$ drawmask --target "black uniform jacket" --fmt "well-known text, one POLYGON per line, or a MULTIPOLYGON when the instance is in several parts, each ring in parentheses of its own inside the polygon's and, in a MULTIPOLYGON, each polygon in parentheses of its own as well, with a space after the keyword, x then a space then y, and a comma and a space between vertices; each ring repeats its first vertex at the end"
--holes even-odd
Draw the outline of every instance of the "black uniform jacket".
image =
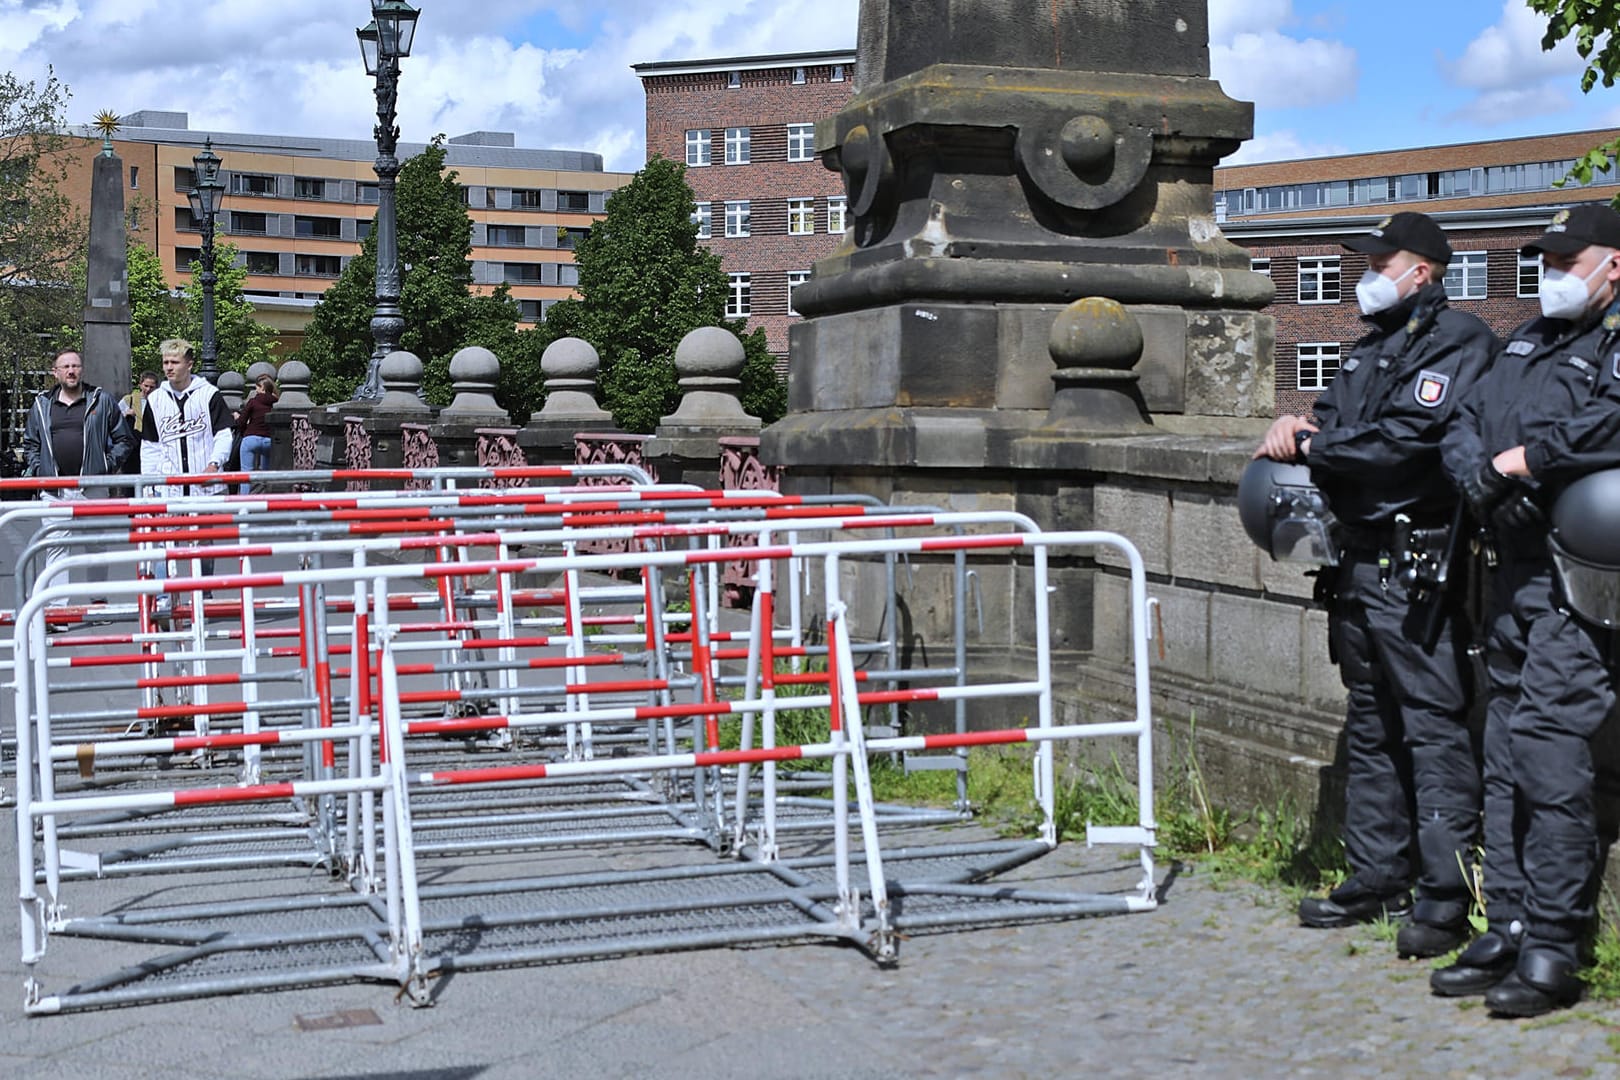
POLYGON ((1619 301, 1605 313, 1579 323, 1539 317, 1520 327, 1505 345, 1487 376, 1464 397, 1456 421, 1442 443, 1446 470, 1454 477, 1477 471, 1499 452, 1523 444, 1531 476, 1528 483, 1545 509, 1560 488, 1590 472, 1620 465, 1620 310, 1619 301))
POLYGON ((1462 395, 1471 390, 1485 372, 1499 344, 1492 331, 1477 317, 1448 308, 1443 285, 1431 282, 1394 309, 1368 318, 1374 328, 1356 343, 1314 408, 1320 430, 1311 437, 1308 461, 1313 479, 1339 520, 1363 528, 1388 528, 1402 512, 1419 525, 1446 524, 1459 497, 1441 468, 1439 444, 1462 395))

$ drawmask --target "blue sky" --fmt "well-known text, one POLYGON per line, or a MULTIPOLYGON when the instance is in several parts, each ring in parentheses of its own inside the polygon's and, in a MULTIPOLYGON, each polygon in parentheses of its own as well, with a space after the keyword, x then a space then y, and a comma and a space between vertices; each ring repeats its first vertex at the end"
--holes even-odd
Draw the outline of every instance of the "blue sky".
MULTIPOLYGON (((1210 0, 1212 68, 1230 95, 1256 102, 1256 138, 1233 160, 1268 160, 1620 125, 1620 90, 1579 94, 1580 61, 1568 47, 1549 56, 1538 48, 1542 27, 1521 0, 1210 0)), ((646 61, 853 47, 857 0, 418 0, 422 14, 416 47, 404 70, 399 120, 407 141, 480 129, 514 131, 520 145, 595 150, 612 169, 633 170, 644 160, 643 98, 630 64, 646 61)), ((82 123, 103 107, 121 113, 147 108, 189 112, 193 128, 367 138, 372 126, 370 82, 362 72, 352 30, 369 19, 368 0, 227 0, 200 7, 149 0, 0 0, 0 62, 23 77, 40 78, 51 66, 74 92, 69 119, 82 123)))

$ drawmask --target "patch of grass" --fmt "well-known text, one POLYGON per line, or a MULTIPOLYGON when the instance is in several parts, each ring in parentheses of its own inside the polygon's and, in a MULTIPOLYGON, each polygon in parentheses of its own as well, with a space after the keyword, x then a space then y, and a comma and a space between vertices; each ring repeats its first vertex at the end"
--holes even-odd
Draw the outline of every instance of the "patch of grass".
POLYGON ((1620 998, 1620 905, 1614 896, 1605 889, 1602 901, 1599 905, 1599 918, 1592 951, 1592 964, 1579 974, 1587 984, 1589 998, 1607 1001, 1620 998))

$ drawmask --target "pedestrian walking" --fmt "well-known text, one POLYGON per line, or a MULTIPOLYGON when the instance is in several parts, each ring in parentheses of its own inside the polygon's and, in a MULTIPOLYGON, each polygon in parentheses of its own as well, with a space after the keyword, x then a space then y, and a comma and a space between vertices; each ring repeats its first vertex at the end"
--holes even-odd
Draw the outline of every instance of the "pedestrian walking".
POLYGON ((1343 246, 1368 256, 1369 267, 1355 290, 1368 328, 1314 407, 1315 423, 1291 415, 1275 421, 1255 456, 1305 462, 1338 522, 1339 566, 1323 569, 1318 597, 1328 604, 1330 645, 1348 695, 1345 725, 1347 765, 1344 839, 1351 875, 1324 897, 1307 897, 1299 903, 1299 920, 1309 927, 1339 927, 1386 917, 1411 919, 1397 934, 1397 950, 1402 956, 1438 957, 1467 940, 1470 897, 1465 871, 1479 827, 1480 779, 1467 724, 1471 698, 1466 659, 1467 629, 1454 593, 1423 586, 1424 576, 1447 557, 1459 496, 1441 471, 1438 446, 1461 394, 1477 381, 1492 359, 1498 340, 1478 318, 1449 307, 1442 279, 1453 252, 1441 228, 1425 215, 1404 211, 1343 246))
POLYGON ((1615 700, 1611 633, 1572 615, 1557 587, 1548 547, 1547 511, 1562 490, 1581 476, 1620 464, 1620 292, 1620 213, 1594 202, 1559 212, 1543 235, 1522 250, 1544 259, 1540 314, 1513 333, 1487 377, 1467 396, 1442 446, 1445 465, 1488 528, 1497 561, 1486 613, 1490 690, 1484 746, 1484 886, 1488 931, 1430 979, 1433 991, 1446 997, 1485 993, 1486 1005, 1497 1015, 1534 1016, 1573 1004, 1580 996, 1579 945, 1591 925, 1597 884, 1598 840, 1591 741, 1615 700))

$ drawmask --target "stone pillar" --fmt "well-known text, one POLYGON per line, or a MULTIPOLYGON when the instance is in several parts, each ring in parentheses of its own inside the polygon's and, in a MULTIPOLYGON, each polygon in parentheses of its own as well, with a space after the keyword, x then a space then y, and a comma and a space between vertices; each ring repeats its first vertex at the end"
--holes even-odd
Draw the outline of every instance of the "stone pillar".
POLYGON ((612 416, 598 405, 595 395, 600 362, 597 352, 588 342, 576 337, 563 337, 549 344, 540 358, 546 394, 542 409, 531 414, 528 422, 516 437, 530 463, 537 464, 568 464, 574 462, 574 436, 579 433, 609 431, 615 426, 612 416))
POLYGON ((227 407, 234 412, 240 408, 245 398, 245 380, 241 373, 233 371, 223 371, 218 376, 216 385, 227 407))
POLYGON ((246 372, 245 385, 250 389, 256 386, 259 380, 266 376, 276 380, 278 369, 276 365, 267 361, 259 361, 249 366, 246 372))
POLYGON ((353 467, 398 468, 404 463, 401 441, 403 423, 423 423, 432 421, 433 409, 420 400, 417 394, 423 368, 421 360, 409 351, 395 350, 382 359, 379 370, 384 390, 383 396, 375 404, 351 401, 328 407, 310 417, 318 433, 318 469, 353 467))
POLYGON ((121 158, 112 152, 109 143, 106 150, 95 157, 92 170, 86 306, 83 313, 84 333, 84 380, 121 398, 132 386, 131 367, 130 309, 127 276, 124 170, 121 158))
POLYGON ((479 464, 479 429, 509 426, 508 413, 498 405, 492 394, 500 373, 500 360, 489 350, 479 346, 460 349, 452 358, 448 370, 456 393, 452 403, 441 411, 430 432, 437 449, 438 463, 443 466, 475 466, 479 464))
POLYGON ((318 409, 308 395, 311 376, 307 365, 297 359, 283 362, 278 371, 279 393, 277 404, 266 419, 272 431, 271 465, 272 470, 312 470, 316 468, 316 431, 310 422, 310 415, 318 409))
POLYGON ((675 350, 674 362, 683 396, 675 412, 663 418, 646 448, 647 456, 656 461, 660 477, 666 482, 697 484, 709 489, 719 485, 721 438, 757 433, 762 421, 745 413, 740 401, 740 375, 746 360, 744 347, 736 335, 723 327, 702 327, 685 334, 675 350))
POLYGON ((1271 413, 1268 318, 1257 314, 1273 295, 1269 278, 1249 272, 1246 252, 1224 239, 1212 216, 1213 166, 1252 133, 1252 105, 1229 99, 1208 76, 1206 5, 1185 0, 1071 0, 1054 6, 1016 0, 865 0, 861 7, 859 93, 842 113, 817 124, 817 144, 825 164, 843 175, 854 225, 843 243, 795 293, 795 307, 807 317, 791 330, 790 415, 763 436, 766 459, 794 467, 953 465, 976 468, 1012 462, 1011 441, 1044 423, 1053 393, 1046 343, 1056 316, 1075 299, 1104 296, 1126 306, 1143 330, 1140 389, 1156 423, 1170 428, 1271 413))

